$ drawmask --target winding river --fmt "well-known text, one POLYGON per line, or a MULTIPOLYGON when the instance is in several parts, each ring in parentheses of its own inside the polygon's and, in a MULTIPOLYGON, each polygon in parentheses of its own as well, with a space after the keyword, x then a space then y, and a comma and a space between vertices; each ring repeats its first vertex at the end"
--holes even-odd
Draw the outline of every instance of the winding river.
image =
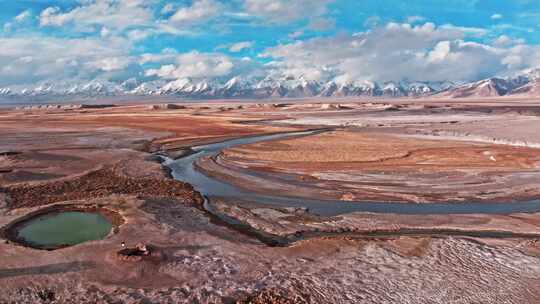
POLYGON ((244 201, 252 202, 281 207, 307 207, 311 213, 326 216, 331 216, 354 212, 363 212, 409 214, 497 214, 530 213, 540 212, 540 199, 525 201, 497 202, 460 202, 415 204, 411 203, 376 202, 354 202, 335 200, 323 200, 291 197, 276 195, 266 195, 245 190, 204 174, 196 169, 194 165, 196 161, 202 157, 217 155, 221 150, 233 147, 238 145, 312 135, 323 131, 315 130, 246 137, 229 140, 221 142, 191 147, 194 153, 176 160, 166 159, 164 165, 170 168, 172 176, 176 179, 190 184, 206 198, 221 197, 228 199, 234 198, 244 201))

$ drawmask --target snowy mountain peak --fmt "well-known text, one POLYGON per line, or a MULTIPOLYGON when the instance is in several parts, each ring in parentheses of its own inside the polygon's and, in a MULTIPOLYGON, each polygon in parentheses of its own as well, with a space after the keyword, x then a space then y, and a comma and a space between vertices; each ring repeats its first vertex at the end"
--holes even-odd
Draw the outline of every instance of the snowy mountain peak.
POLYGON ((0 95, 2 95, 7 96, 12 94, 10 93, 12 93, 10 88, 0 88, 0 95))
POLYGON ((499 78, 495 77, 469 83, 458 83, 447 81, 431 82, 402 80, 398 81, 378 82, 358 80, 354 81, 340 82, 332 80, 324 82, 309 79, 303 76, 295 77, 290 75, 271 77, 246 79, 237 76, 219 81, 215 80, 182 78, 168 81, 158 80, 144 82, 133 78, 117 83, 106 81, 94 80, 87 82, 76 82, 63 84, 51 83, 42 83, 32 87, 14 89, 9 87, 0 88, 0 96, 12 98, 24 97, 41 98, 69 96, 70 97, 92 97, 122 95, 172 95, 187 98, 275 98, 287 97, 292 98, 319 96, 324 97, 409 97, 434 96, 454 98, 463 97, 487 97, 522 94, 530 95, 540 91, 540 69, 534 69, 513 77, 499 78))

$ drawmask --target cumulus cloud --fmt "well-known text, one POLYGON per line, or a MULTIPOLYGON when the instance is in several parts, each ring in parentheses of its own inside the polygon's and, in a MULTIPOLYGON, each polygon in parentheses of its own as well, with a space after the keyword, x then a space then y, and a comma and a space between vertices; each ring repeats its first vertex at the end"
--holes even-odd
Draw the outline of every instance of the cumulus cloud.
POLYGON ((179 8, 169 19, 170 22, 177 25, 190 25, 196 23, 200 23, 212 18, 218 15, 222 8, 222 4, 216 1, 212 0, 195 0, 191 6, 179 8))
POLYGON ((74 30, 85 31, 97 31, 103 26, 113 29, 121 30, 133 26, 142 26, 151 24, 153 20, 153 14, 151 9, 147 6, 143 0, 96 0, 92 1, 83 1, 80 6, 64 12, 58 7, 49 7, 45 9, 40 13, 39 20, 41 26, 47 26, 58 27, 68 25, 74 25, 74 30))
MULTIPOLYGON (((445 24, 437 26, 420 16, 405 17, 406 23, 383 23, 381 17, 373 16, 366 19, 365 24, 369 30, 352 34, 345 32, 303 40, 313 35, 313 31, 326 31, 335 27, 334 11, 330 12, 329 7, 333 0, 194 0, 165 3, 152 0, 80 0, 76 6, 68 9, 52 6, 39 11, 22 11, 12 17, 4 27, 7 31, 0 39, 0 86, 53 81, 70 81, 100 79, 120 81, 131 78, 169 80, 181 78, 225 78, 236 76, 292 75, 314 80, 354 81, 359 80, 385 81, 406 79, 432 81, 455 80, 470 81, 540 65, 540 50, 538 46, 526 44, 524 40, 508 36, 514 31, 530 31, 510 24, 496 22, 488 29, 445 24), (248 26, 256 28, 262 26, 274 26, 291 32, 288 38, 301 40, 269 47, 260 55, 264 60, 248 57, 238 58, 241 51, 254 47, 254 41, 226 42, 214 52, 182 51, 166 48, 161 51, 139 55, 143 51, 151 51, 156 44, 146 44, 142 41, 156 34, 192 35, 205 34, 230 26, 248 26), (37 20, 41 27, 61 28, 58 35, 37 34, 50 31, 37 28, 37 20), (28 25, 36 25, 33 33, 28 25)), ((182 43, 168 38, 159 41, 168 46, 182 43)), ((224 36, 224 38, 237 40, 239 36, 224 36)))
POLYGON ((266 71, 263 66, 247 57, 239 58, 231 57, 221 53, 202 53, 197 51, 193 51, 184 53, 179 53, 171 49, 166 49, 158 54, 146 54, 141 56, 140 64, 158 64, 159 68, 150 68, 145 70, 145 76, 158 78, 164 80, 173 80, 186 78, 199 79, 218 79, 225 80, 235 76, 240 76, 245 78, 260 77, 265 76, 266 71))
POLYGON ((350 35, 342 34, 334 37, 318 38, 281 45, 267 49, 261 56, 273 59, 271 66, 274 70, 289 75, 302 76, 314 79, 335 79, 341 81, 368 80, 375 81, 401 80, 405 79, 425 81, 435 81, 456 80, 469 81, 491 76, 514 69, 519 69, 534 65, 539 55, 531 55, 539 51, 538 47, 521 45, 509 48, 466 41, 467 36, 475 35, 469 29, 451 26, 438 27, 432 23, 414 26, 407 24, 390 23, 385 26, 377 27, 368 31, 350 35))
POLYGON ((497 14, 493 14, 491 17, 492 20, 498 20, 503 18, 503 15, 496 13, 497 14))
POLYGON ((316 17, 310 21, 307 27, 308 29, 318 31, 326 31, 332 29, 335 25, 335 20, 328 18, 320 17, 316 17))
POLYGON ((502 47, 519 44, 523 44, 526 42, 522 39, 514 39, 506 35, 502 35, 498 37, 493 41, 493 45, 497 46, 502 47))
MULTIPOLYGON (((155 76, 166 79, 173 79, 193 77, 194 78, 208 78, 225 76, 231 73, 234 67, 234 64, 231 58, 222 54, 214 53, 200 53, 196 51, 176 55, 172 64, 166 64, 157 69, 148 69, 145 74, 148 76, 155 76)), ((157 58, 162 62, 164 58, 157 58)), ((151 61, 153 59, 147 59, 151 61)))
POLYGON ((381 18, 378 16, 371 16, 367 18, 366 19, 363 24, 366 27, 370 28, 378 26, 381 22, 381 18))
POLYGON ((218 15, 224 6, 215 0, 194 0, 190 6, 181 6, 171 3, 165 4, 161 10, 161 14, 166 16, 154 16, 155 1, 146 0, 84 0, 75 8, 64 11, 55 6, 48 7, 39 14, 39 24, 43 27, 65 27, 72 31, 118 35, 124 34, 134 40, 141 40, 156 34, 187 35, 193 35, 190 26, 204 22, 218 15))
POLYGON ((493 26, 492 25, 492 29, 500 31, 509 31, 507 30, 523 32, 532 33, 536 31, 534 28, 530 27, 517 26, 512 24, 506 23, 500 23, 493 26))
POLYGON ((178 53, 175 49, 169 48, 165 48, 159 53, 146 53, 141 55, 139 59, 140 64, 152 63, 167 64, 173 64, 178 55, 178 53))
POLYGON ((32 14, 30 10, 24 10, 13 18, 11 21, 7 22, 3 25, 3 30, 7 32, 17 28, 20 28, 27 25, 32 16, 32 14))
POLYGON ((448 29, 460 31, 471 36, 480 37, 486 35, 489 31, 483 28, 469 27, 456 26, 451 24, 445 24, 441 26, 441 28, 446 29, 448 29))
POLYGON ((31 13, 29 10, 26 10, 22 12, 15 17, 14 16, 14 21, 17 22, 23 22, 31 17, 32 14, 31 13))
POLYGON ((421 22, 425 20, 425 17, 416 15, 412 16, 408 16, 406 19, 406 23, 412 24, 421 22))
POLYGON ((162 14, 167 14, 173 12, 174 10, 175 9, 173 4, 171 3, 167 3, 169 4, 164 5, 161 11, 162 14))
POLYGON ((503 46, 511 44, 513 40, 508 36, 506 35, 502 35, 500 36, 494 40, 494 44, 499 46, 503 46))
POLYGON ((271 23, 287 23, 303 19, 322 16, 327 13, 327 7, 329 3, 334 2, 331 0, 244 0, 244 7, 247 13, 251 14, 271 23))
POLYGON ((91 64, 98 69, 108 72, 112 71, 116 71, 124 69, 129 65, 130 61, 131 60, 127 57, 111 57, 107 58, 104 58, 100 60, 89 63, 91 64))
POLYGON ((229 48, 229 51, 232 52, 239 52, 245 49, 251 48, 253 46, 253 42, 251 41, 243 41, 245 42, 240 42, 232 44, 229 48))
POLYGON ((0 85, 13 85, 35 83, 42 81, 48 81, 69 82, 79 80, 89 80, 101 77, 108 77, 111 72, 119 73, 123 70, 128 74, 135 72, 126 70, 132 60, 129 54, 131 47, 130 42, 120 38, 100 39, 96 38, 66 39, 38 36, 19 38, 0 38, 0 79, 0 85))

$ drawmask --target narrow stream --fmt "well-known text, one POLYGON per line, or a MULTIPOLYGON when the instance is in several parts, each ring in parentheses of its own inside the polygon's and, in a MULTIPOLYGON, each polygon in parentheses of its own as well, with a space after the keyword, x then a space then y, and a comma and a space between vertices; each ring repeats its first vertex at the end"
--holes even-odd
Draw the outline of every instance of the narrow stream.
POLYGON ((190 184, 203 195, 209 198, 215 197, 234 198, 239 200, 281 207, 305 207, 315 214, 326 216, 331 216, 354 212, 392 213, 399 214, 497 214, 530 213, 540 212, 540 199, 527 201, 491 202, 459 202, 415 204, 411 203, 378 202, 327 200, 289 197, 281 195, 265 195, 248 191, 206 175, 195 169, 194 163, 201 157, 217 155, 221 150, 239 145, 296 137, 307 136, 318 133, 323 131, 305 131, 301 132, 295 132, 239 138, 216 143, 191 147, 195 153, 176 160, 168 159, 163 164, 169 167, 174 178, 190 184))

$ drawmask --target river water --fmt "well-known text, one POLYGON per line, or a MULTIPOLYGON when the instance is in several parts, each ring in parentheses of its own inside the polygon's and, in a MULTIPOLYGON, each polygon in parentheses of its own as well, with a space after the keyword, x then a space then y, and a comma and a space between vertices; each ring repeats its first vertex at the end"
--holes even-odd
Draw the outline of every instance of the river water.
POLYGON ((164 165, 170 167, 172 176, 176 179, 190 184, 206 198, 219 197, 282 207, 304 207, 309 209, 312 213, 326 216, 330 216, 354 212, 392 213, 399 214, 495 214, 534 213, 540 211, 540 200, 501 202, 459 202, 437 203, 425 203, 419 204, 411 203, 351 201, 310 199, 306 198, 289 197, 285 194, 267 195, 246 190, 209 176, 195 169, 194 163, 201 157, 217 155, 221 150, 245 144, 311 135, 322 131, 305 131, 301 132, 282 133, 270 135, 252 136, 192 147, 194 153, 176 160, 166 159, 164 165))

